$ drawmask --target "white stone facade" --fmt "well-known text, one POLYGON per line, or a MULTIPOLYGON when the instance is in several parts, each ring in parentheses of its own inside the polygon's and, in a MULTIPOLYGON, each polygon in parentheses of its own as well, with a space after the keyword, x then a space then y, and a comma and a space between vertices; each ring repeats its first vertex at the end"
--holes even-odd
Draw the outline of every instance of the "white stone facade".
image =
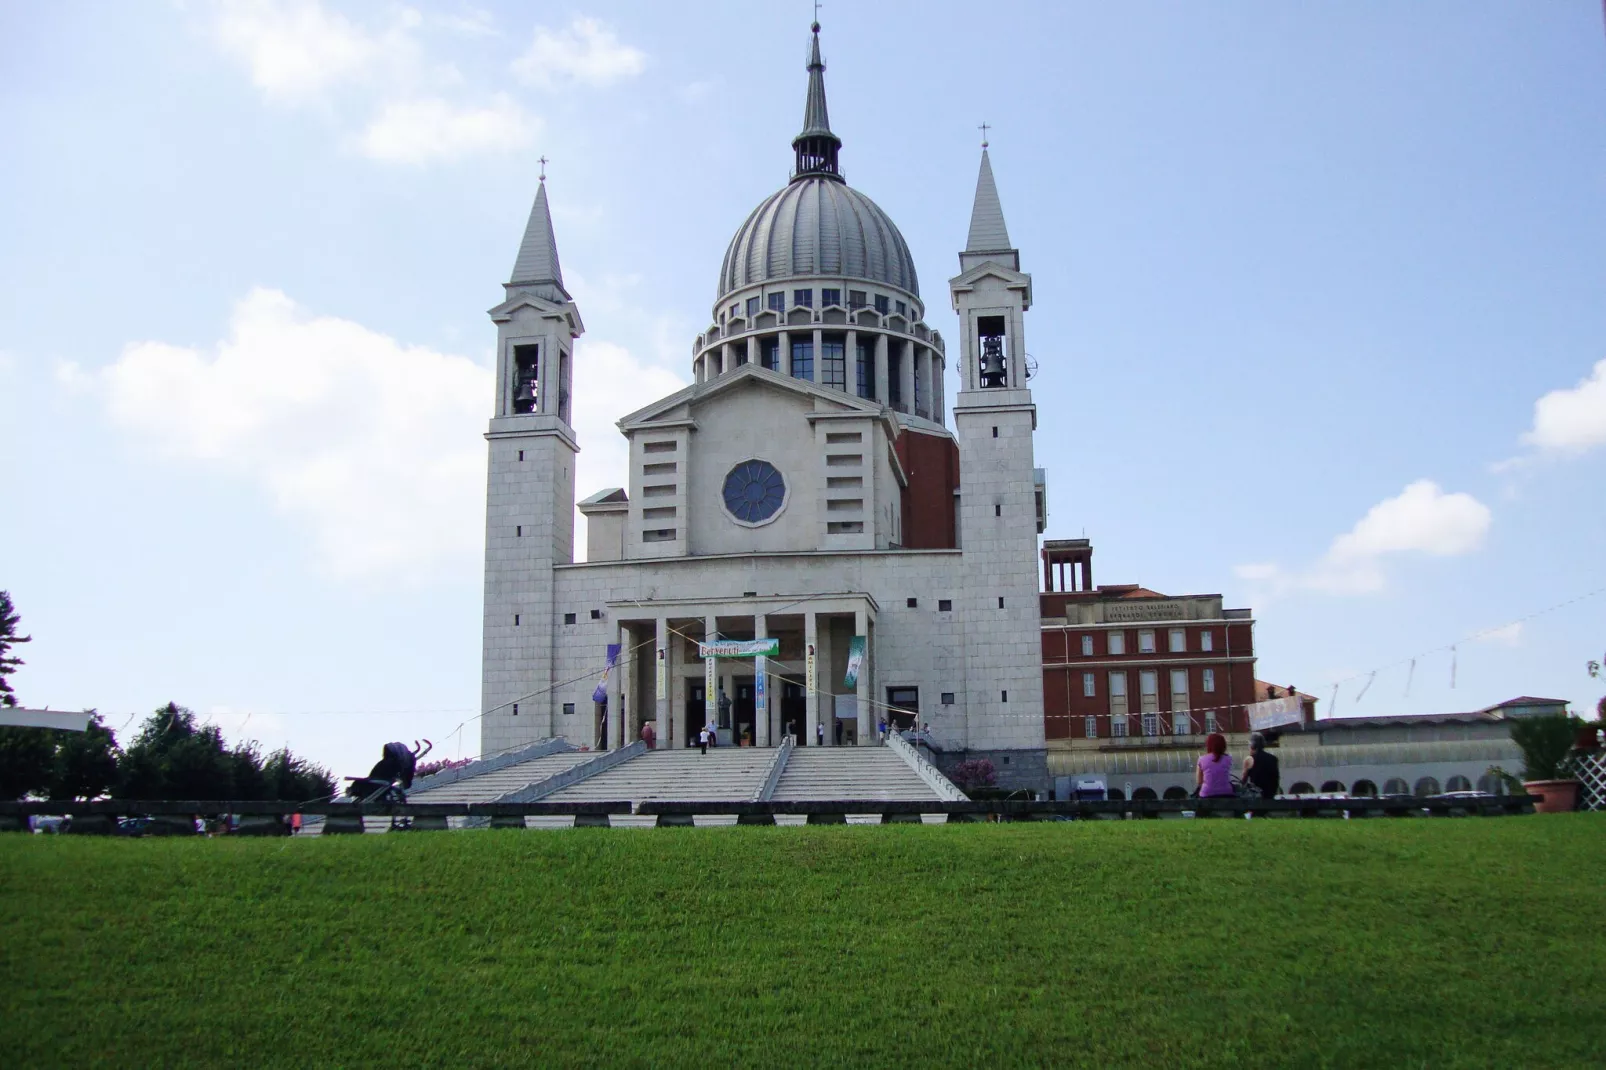
MULTIPOLYGON (((1005 234, 985 154, 969 244, 950 290, 964 328, 962 392, 953 400, 953 431, 944 428, 943 341, 924 324, 911 264, 887 265, 851 245, 816 252, 831 272, 776 276, 775 262, 741 259, 746 225, 725 262, 742 266, 747 284, 720 293, 713 327, 694 346, 695 384, 618 422, 630 443, 629 486, 596 492, 580 506, 588 521, 588 561, 572 562, 575 437, 568 421, 570 364, 583 325, 563 286, 542 186, 505 303, 491 312, 499 328, 498 396, 490 431, 481 753, 487 755, 552 735, 585 747, 621 747, 639 738, 650 723, 660 746, 681 747, 704 720, 718 723, 723 741, 774 747, 788 728, 805 745, 872 744, 884 715, 927 724, 944 765, 972 756, 992 759, 1004 784, 1046 787, 1037 566, 1038 507, 1032 445, 1036 411, 1026 385, 1022 325, 1031 290, 1014 249, 977 249, 975 234, 1005 234), (864 309, 863 386, 854 385, 855 321, 843 315, 848 379, 845 385, 820 374, 832 310, 781 309, 771 327, 796 329, 808 315, 813 373, 797 377, 786 359, 769 368, 756 355, 762 332, 746 301, 770 291, 874 294, 878 286, 909 300, 909 309, 864 309), (909 425, 958 442, 958 547, 905 550, 904 471, 894 444, 909 425), (709 703, 695 643, 714 634, 727 639, 777 639, 780 656, 764 660, 766 709, 758 711, 756 659, 718 659, 716 700, 709 703), (866 636, 869 656, 853 687, 843 681, 853 637, 866 636), (618 665, 605 677, 606 704, 595 701, 610 643, 621 647, 618 665), (1002 321, 1007 369, 984 366, 983 342, 997 351, 1002 321), (899 390, 891 390, 888 353, 902 346, 899 390), (746 334, 740 360, 726 333, 746 334)), ((817 45, 811 65, 810 121, 798 141, 799 181, 838 183, 817 45)), ((905 248, 892 227, 887 247, 905 248)))

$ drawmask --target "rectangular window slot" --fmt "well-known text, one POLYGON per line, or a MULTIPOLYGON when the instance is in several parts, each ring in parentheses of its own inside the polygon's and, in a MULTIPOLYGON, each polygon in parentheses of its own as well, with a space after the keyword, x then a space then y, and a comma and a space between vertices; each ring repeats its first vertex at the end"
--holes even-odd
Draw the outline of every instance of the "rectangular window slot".
POLYGON ((644 443, 643 452, 648 454, 667 453, 677 452, 678 445, 676 441, 654 441, 644 443))
POLYGON ((653 476, 675 474, 677 470, 677 463, 671 461, 647 464, 643 465, 643 476, 653 476))
POLYGON ((858 443, 862 442, 862 432, 835 432, 827 434, 826 439, 828 445, 835 444, 858 443))
POLYGON ((522 526, 520 525, 515 528, 516 537, 522 537, 522 526))
POLYGON ((512 706, 512 716, 518 716, 519 712, 519 704, 515 702, 512 706))
POLYGON ((575 712, 575 703, 570 702, 562 704, 562 713, 565 715, 573 715, 575 712))
POLYGON ((911 597, 906 599, 906 608, 918 608, 918 598, 911 597))
POLYGON ((520 626, 521 620, 521 614, 514 614, 514 623, 515 627, 520 626))
POLYGON ((1003 609, 1004 607, 1004 600, 1003 596, 998 596, 998 608, 1003 609))
POLYGON ((518 452, 518 460, 521 462, 525 460, 525 451, 521 449, 518 452))
POLYGON ((1004 689, 1001 693, 1001 702, 1006 703, 1008 702, 1008 691, 1004 689))
POLYGON ((677 484, 658 484, 643 486, 643 497, 671 497, 675 495, 677 488, 677 484))
POLYGON ((843 534, 862 533, 864 529, 863 521, 845 521, 841 522, 827 522, 827 534, 843 534))
POLYGON ((828 499, 828 511, 834 512, 847 511, 859 512, 863 510, 863 499, 859 498, 852 499, 828 499))
POLYGON ((656 542, 673 541, 676 537, 676 528, 666 528, 664 529, 648 529, 643 531, 643 542, 656 542))
POLYGON ((856 454, 828 454, 826 459, 827 467, 860 467, 863 463, 862 455, 856 454))
POLYGON ((999 429, 996 425, 991 428, 993 438, 999 438, 999 429))
POLYGON ((952 601, 948 599, 940 599, 938 603, 938 608, 940 612, 948 612, 952 611, 952 601))
POLYGON ((995 517, 1001 517, 1001 504, 995 504, 995 517))
POLYGON ((859 476, 836 476, 827 478, 827 489, 836 489, 861 488, 863 484, 863 478, 859 476))
POLYGON ((676 515, 677 511, 677 507, 673 506, 655 507, 644 508, 642 514, 644 519, 673 519, 676 515))
POLYGON ((590 612, 590 618, 593 620, 599 620, 603 618, 603 612, 599 609, 592 609, 590 612))
POLYGON ((955 694, 950 692, 940 693, 940 700, 942 705, 953 705, 955 700, 955 694))
POLYGON ((577 619, 575 613, 566 613, 562 622, 566 625, 572 625, 576 623, 577 619))

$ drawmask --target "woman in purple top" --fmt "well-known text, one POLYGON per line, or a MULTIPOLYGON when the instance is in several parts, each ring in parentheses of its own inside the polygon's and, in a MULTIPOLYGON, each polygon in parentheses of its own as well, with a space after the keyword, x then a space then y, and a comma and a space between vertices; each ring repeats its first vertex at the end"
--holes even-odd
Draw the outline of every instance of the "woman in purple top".
POLYGON ((1220 733, 1211 733, 1206 740, 1206 753, 1197 760, 1197 784, 1199 797, 1231 796, 1235 794, 1231 781, 1232 759, 1226 754, 1226 738, 1220 733))

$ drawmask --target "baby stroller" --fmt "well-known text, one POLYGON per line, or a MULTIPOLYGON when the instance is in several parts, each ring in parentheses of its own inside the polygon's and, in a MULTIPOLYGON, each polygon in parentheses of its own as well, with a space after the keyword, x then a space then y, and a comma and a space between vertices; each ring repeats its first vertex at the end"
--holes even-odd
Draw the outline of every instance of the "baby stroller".
MULTIPOLYGON (((421 744, 416 740, 411 748, 401 742, 391 742, 384 745, 381 758, 366 777, 346 777, 348 784, 344 793, 354 803, 403 804, 407 802, 405 791, 412 786, 418 761, 432 749, 432 742, 426 739, 421 744)), ((407 828, 412 821, 406 817, 392 817, 391 828, 407 828)))

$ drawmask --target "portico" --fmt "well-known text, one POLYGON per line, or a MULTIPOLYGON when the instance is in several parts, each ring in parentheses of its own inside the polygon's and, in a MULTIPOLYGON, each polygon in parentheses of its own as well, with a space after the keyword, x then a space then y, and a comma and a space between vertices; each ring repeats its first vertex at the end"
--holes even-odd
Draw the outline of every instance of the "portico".
POLYGON ((798 746, 865 745, 875 743, 874 688, 876 600, 866 592, 835 595, 747 597, 725 600, 668 599, 652 601, 616 600, 607 603, 620 648, 619 664, 608 680, 608 710, 623 710, 623 717, 608 717, 608 748, 621 747, 641 738, 642 726, 652 720, 658 748, 677 749, 691 745, 704 722, 715 725, 719 745, 772 747, 790 733, 798 746), (777 640, 776 656, 714 658, 714 696, 707 695, 705 659, 699 655, 699 644, 713 640, 777 640), (853 636, 866 636, 866 654, 853 687, 844 684, 853 636))

